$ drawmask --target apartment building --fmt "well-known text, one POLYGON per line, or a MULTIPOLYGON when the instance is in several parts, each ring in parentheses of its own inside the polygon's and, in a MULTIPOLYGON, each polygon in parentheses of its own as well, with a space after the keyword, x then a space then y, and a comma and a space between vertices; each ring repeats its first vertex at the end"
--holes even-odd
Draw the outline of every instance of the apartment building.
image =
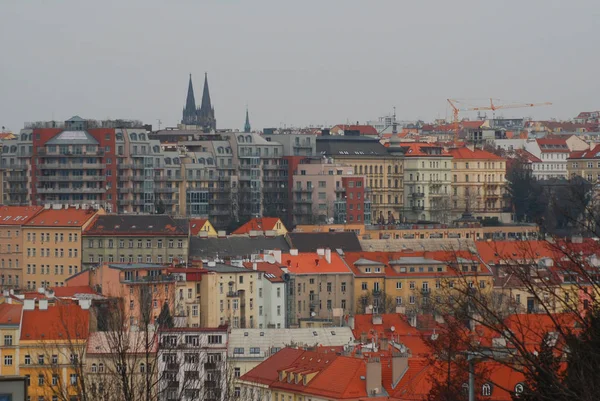
POLYGON ((29 299, 24 301, 20 332, 19 345, 18 370, 19 376, 25 376, 28 387, 27 393, 31 400, 50 400, 60 394, 70 398, 76 398, 82 387, 82 379, 79 375, 81 364, 84 358, 89 331, 89 321, 90 317, 89 304, 85 302, 81 305, 69 303, 58 303, 54 305, 48 305, 48 300, 38 300, 29 299))
POLYGON ((273 235, 285 235, 288 231, 285 226, 281 219, 277 217, 257 217, 259 218, 254 218, 244 224, 231 233, 233 235, 249 235, 253 233, 260 233, 261 235, 267 231, 273 235))
POLYGON ((320 249, 315 253, 299 253, 293 248, 289 254, 282 254, 281 260, 285 272, 289 274, 287 307, 288 327, 298 327, 302 321, 310 322, 315 321, 339 322, 343 315, 350 314, 354 311, 353 298, 353 274, 339 255, 329 249, 320 249))
POLYGON ((259 272, 242 267, 212 262, 208 262, 203 268, 207 272, 202 276, 200 296, 200 327, 214 327, 226 324, 234 328, 253 328, 258 326, 258 301, 257 280, 259 280, 259 272))
POLYGON ((285 328, 287 320, 286 315, 287 309, 286 300, 288 276, 283 272, 280 259, 281 255, 281 251, 272 251, 274 256, 267 261, 259 261, 247 262, 243 264, 246 268, 254 271, 257 275, 256 283, 257 289, 256 291, 257 295, 256 300, 258 311, 256 328, 260 329, 267 328, 285 328))
POLYGON ((478 217, 495 217, 504 222, 511 222, 509 196, 506 186, 506 160, 499 156, 483 150, 467 147, 449 149, 452 159, 452 209, 456 218, 466 211, 478 217))
POLYGON ((177 277, 169 272, 166 266, 157 264, 137 263, 108 263, 104 263, 92 269, 84 270, 68 279, 67 287, 90 286, 103 296, 121 298, 123 303, 124 324, 131 328, 144 327, 155 324, 163 305, 168 305, 172 314, 175 314, 175 284, 177 277))
POLYGON ((82 264, 85 269, 107 262, 112 263, 142 263, 171 264, 175 261, 187 264, 189 240, 189 228, 187 220, 178 220, 166 215, 103 215, 96 216, 83 232, 83 243, 82 264))
POLYGON ((20 337, 19 332, 23 305, 10 303, 0 303, 0 345, 0 376, 15 376, 19 375, 19 341, 20 337))
POLYGON ((208 219, 192 218, 189 221, 190 236, 194 236, 203 237, 203 236, 210 237, 216 237, 218 233, 214 227, 208 219))
POLYGON ((39 213, 44 208, 33 206, 2 206, 0 209, 0 289, 14 288, 19 289, 23 284, 23 225, 30 219, 39 213))
POLYGON ((541 163, 534 163, 533 177, 537 179, 568 178, 567 162, 570 152, 568 145, 565 139, 559 138, 544 138, 542 139, 534 139, 526 141, 525 146, 525 150, 541 160, 541 163))
POLYGON ((347 221, 370 222, 371 216, 371 204, 364 177, 360 175, 354 175, 354 167, 345 164, 335 163, 330 159, 316 161, 312 163, 300 163, 294 172, 293 179, 292 199, 294 219, 295 224, 309 224, 319 222, 328 222, 343 223, 347 221))
POLYGON ((451 188, 451 179, 452 157, 441 145, 433 143, 390 143, 390 149, 396 149, 404 155, 404 209, 403 217, 410 221, 436 221, 446 223, 450 222, 452 215, 452 205, 450 200, 451 188))
POLYGON ((59 204, 52 207, 48 204, 44 209, 26 222, 22 228, 23 243, 22 250, 23 285, 28 289, 36 289, 42 287, 56 287, 65 285, 65 280, 69 277, 80 272, 82 268, 82 236, 84 231, 96 215, 101 215, 105 213, 103 209, 95 210, 91 208, 69 207, 62 208, 59 204))
POLYGON ((401 152, 389 152, 377 139, 360 136, 346 135, 340 136, 323 135, 317 138, 317 153, 323 157, 331 158, 332 162, 352 166, 354 170, 354 175, 365 177, 366 190, 370 192, 371 221, 376 221, 382 216, 393 215, 397 220, 403 212, 404 192, 404 158, 401 152))
POLYGON ((201 286, 202 277, 205 271, 197 268, 189 268, 169 268, 167 272, 175 277, 175 289, 174 312, 179 321, 176 323, 178 327, 201 327, 201 309, 200 304, 202 291, 201 286))
POLYGON ((160 393, 165 395, 161 398, 170 401, 186 399, 193 400, 200 399, 208 401, 225 401, 228 393, 227 387, 231 385, 232 378, 229 376, 227 360, 228 328, 225 326, 212 328, 184 328, 162 329, 159 334, 158 365, 158 373, 160 393))
POLYGON ((581 151, 571 152, 567 160, 567 165, 568 177, 571 178, 577 176, 581 177, 592 183, 600 181, 600 146, 596 145, 593 149, 581 151))

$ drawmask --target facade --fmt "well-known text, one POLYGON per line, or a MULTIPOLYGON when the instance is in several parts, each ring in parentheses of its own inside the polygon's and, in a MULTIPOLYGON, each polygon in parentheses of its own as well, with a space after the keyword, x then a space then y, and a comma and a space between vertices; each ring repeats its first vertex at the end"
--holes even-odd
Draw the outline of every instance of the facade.
POLYGON ((10 303, 2 303, 0 306, 0 345, 0 376, 17 376, 19 373, 19 341, 20 337, 19 333, 22 311, 22 305, 10 303))
POLYGON ((541 163, 533 165, 533 177, 540 180, 544 179, 559 178, 567 178, 568 174, 567 167, 567 159, 571 153, 565 139, 555 138, 549 139, 540 139, 528 140, 525 144, 525 150, 541 160, 541 163))
POLYGON ((451 178, 452 156, 437 144, 415 143, 397 144, 391 143, 389 148, 404 154, 404 207, 403 220, 412 221, 438 221, 444 223, 450 222, 452 213, 451 192, 451 178))
POLYGON ((2 206, 0 209, 0 288, 5 289, 10 288, 17 289, 23 286, 23 225, 41 211, 43 207, 27 206, 2 206))
POLYGON ((162 329, 159 334, 158 364, 158 374, 160 391, 166 401, 174 401, 184 399, 200 399, 208 401, 218 401, 225 400, 227 395, 226 386, 231 383, 227 373, 227 354, 228 330, 226 326, 215 328, 184 328, 162 329))
POLYGON ((391 153, 376 139, 358 136, 339 136, 323 135, 317 138, 317 152, 324 157, 331 158, 333 162, 354 167, 354 176, 365 176, 365 190, 370 191, 371 213, 371 221, 376 221, 382 216, 394 215, 397 220, 403 212, 404 175, 403 164, 404 159, 401 153, 391 153))
POLYGON ((193 218, 189 220, 189 224, 190 236, 195 236, 204 237, 202 236, 211 237, 216 237, 218 233, 208 219, 197 219, 193 218))
POLYGON ((176 220, 166 215, 104 215, 96 217, 86 228, 83 233, 83 241, 82 264, 85 269, 107 262, 112 263, 140 263, 173 264, 176 260, 180 263, 187 263, 188 256, 189 234, 188 222, 176 220))
POLYGON ((581 177, 592 183, 594 183, 600 180, 600 147, 597 146, 592 149, 588 150, 571 152, 567 160, 567 165, 568 177, 571 178, 577 176, 581 177))
POLYGON ((302 321, 311 322, 325 321, 339 324, 345 314, 352 314, 354 310, 353 299, 353 277, 351 271, 339 255, 329 249, 320 249, 315 253, 299 253, 294 249, 288 254, 282 254, 281 263, 284 267, 284 272, 289 273, 288 292, 288 309, 287 313, 288 319, 287 327, 299 327, 302 321))
POLYGON ((449 152, 452 156, 452 207, 456 218, 462 213, 471 213, 478 217, 495 217, 504 222, 510 222, 510 207, 506 185, 506 160, 492 153, 478 149, 465 147, 449 149, 449 152))
POLYGON ((82 271, 82 236, 84 231, 96 215, 104 214, 103 210, 86 209, 77 207, 73 208, 49 208, 44 209, 24 224, 22 230, 23 243, 22 247, 23 251, 22 261, 23 275, 23 286, 30 289, 64 286, 67 278, 82 271))
MULTIPOLYGON (((257 261, 244 263, 245 267, 258 273, 256 282, 257 288, 256 293, 258 294, 256 300, 258 311, 256 328, 260 329, 267 328, 272 329, 276 328, 278 329, 285 328, 287 320, 286 318, 287 308, 286 296, 288 276, 284 275, 281 264, 271 261, 277 257, 273 256, 269 261, 257 261)), ((280 250, 272 252, 279 257, 281 254, 280 250)))

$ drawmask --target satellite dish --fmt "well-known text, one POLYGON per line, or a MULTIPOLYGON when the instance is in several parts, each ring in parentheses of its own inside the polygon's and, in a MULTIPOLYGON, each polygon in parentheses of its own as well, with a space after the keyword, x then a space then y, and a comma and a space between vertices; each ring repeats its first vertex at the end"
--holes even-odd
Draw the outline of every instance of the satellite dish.
POLYGON ((373 305, 368 305, 369 310, 370 309, 373 309, 373 305))
POLYGON ((391 328, 390 328, 393 333, 395 330, 395 326, 391 326, 391 328))
POLYGON ((313 311, 312 313, 311 311, 311 317, 317 316, 315 315, 317 314, 313 311))

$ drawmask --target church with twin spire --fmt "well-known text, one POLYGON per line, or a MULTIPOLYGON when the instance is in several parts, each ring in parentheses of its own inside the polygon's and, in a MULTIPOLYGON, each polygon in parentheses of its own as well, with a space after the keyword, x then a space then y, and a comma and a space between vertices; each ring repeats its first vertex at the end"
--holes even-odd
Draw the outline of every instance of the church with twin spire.
POLYGON ((198 126, 205 132, 216 131, 216 122, 214 108, 211 104, 210 96, 206 72, 205 74, 204 86, 202 96, 201 106, 198 109, 196 106, 191 73, 190 75, 186 103, 183 110, 182 125, 198 126))

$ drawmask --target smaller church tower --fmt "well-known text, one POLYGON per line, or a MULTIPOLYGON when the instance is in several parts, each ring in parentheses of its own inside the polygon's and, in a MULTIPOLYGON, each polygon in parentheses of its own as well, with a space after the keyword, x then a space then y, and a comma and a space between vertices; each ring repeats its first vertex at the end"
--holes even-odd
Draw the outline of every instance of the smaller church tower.
POLYGON ((246 108, 246 118, 244 128, 244 133, 250 133, 251 131, 251 127, 249 119, 249 114, 247 106, 246 108))

